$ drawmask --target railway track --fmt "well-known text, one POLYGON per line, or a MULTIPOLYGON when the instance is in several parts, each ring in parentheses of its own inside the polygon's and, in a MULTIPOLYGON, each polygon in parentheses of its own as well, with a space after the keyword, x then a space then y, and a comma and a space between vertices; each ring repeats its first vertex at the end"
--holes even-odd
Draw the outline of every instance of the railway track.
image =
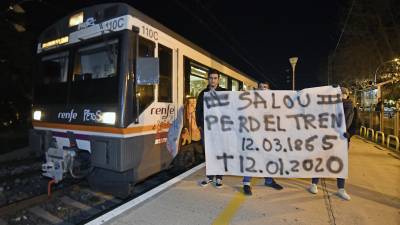
POLYGON ((66 225, 71 224, 78 224, 122 202, 123 201, 112 196, 90 190, 85 184, 76 184, 66 188, 57 190, 49 197, 45 194, 11 204, 4 207, 0 208, 0 224, 3 225, 52 224, 62 224, 66 225))
POLYGON ((21 160, 10 159, 10 161, 2 162, 0 166, 0 207, 25 199, 44 193, 47 181, 41 177, 41 168, 42 160, 37 158, 32 157, 21 160))
POLYGON ((83 224, 117 207, 125 202, 137 197, 164 182, 178 175, 185 171, 178 171, 168 170, 159 173, 147 179, 144 182, 136 184, 133 196, 127 199, 119 199, 113 196, 99 192, 94 191, 90 189, 86 181, 60 187, 49 197, 44 193, 25 199, 17 201, 7 205, 0 207, 0 225, 33 225, 37 224, 52 225, 56 224, 59 225, 83 224))
POLYGON ((29 159, 10 162, 8 163, 1 163, 0 168, 0 183, 4 180, 10 179, 10 178, 19 176, 24 174, 28 174, 34 171, 39 171, 41 170, 42 160, 37 158, 29 158, 29 159))

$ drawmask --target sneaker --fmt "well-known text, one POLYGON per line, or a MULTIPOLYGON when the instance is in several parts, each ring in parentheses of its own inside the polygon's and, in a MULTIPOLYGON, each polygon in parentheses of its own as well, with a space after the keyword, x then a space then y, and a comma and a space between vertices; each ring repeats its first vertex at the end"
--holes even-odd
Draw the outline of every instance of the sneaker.
POLYGON ((200 182, 200 186, 204 187, 208 185, 208 184, 213 182, 213 180, 206 178, 206 179, 200 182))
POLYGON ((252 195, 251 186, 249 185, 244 185, 243 188, 243 193, 246 195, 251 196, 252 195))
POLYGON ((337 193, 338 196, 343 199, 348 201, 352 198, 346 193, 345 189, 341 188, 343 189, 339 189, 337 193))
POLYGON ((317 194, 318 193, 318 189, 317 184, 311 184, 311 185, 308 190, 309 192, 313 194, 317 194))
POLYGON ((266 186, 270 187, 276 190, 282 190, 283 188, 283 187, 274 181, 271 183, 265 183, 265 187, 266 186))
POLYGON ((216 188, 222 188, 223 184, 222 185, 222 180, 221 179, 217 179, 215 185, 216 188))

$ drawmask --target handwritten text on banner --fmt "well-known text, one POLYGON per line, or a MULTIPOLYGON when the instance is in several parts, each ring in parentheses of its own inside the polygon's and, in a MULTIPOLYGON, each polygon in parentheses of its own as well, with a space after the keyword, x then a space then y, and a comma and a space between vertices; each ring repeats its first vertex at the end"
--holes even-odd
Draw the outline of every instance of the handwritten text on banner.
POLYGON ((329 86, 306 89, 298 92, 288 91, 275 91, 209 92, 204 95, 204 127, 206 158, 206 174, 211 175, 231 175, 261 177, 297 177, 301 178, 320 177, 334 177, 347 178, 348 170, 348 163, 347 140, 343 135, 345 131, 345 121, 340 89, 329 86))

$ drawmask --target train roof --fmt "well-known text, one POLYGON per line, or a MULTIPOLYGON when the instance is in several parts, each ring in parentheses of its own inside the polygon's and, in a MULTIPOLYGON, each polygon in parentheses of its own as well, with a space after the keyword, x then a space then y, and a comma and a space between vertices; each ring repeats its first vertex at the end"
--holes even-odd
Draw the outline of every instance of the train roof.
POLYGON ((69 18, 79 12, 84 11, 84 21, 88 18, 92 17, 96 18, 96 22, 101 22, 117 17, 125 15, 130 15, 137 18, 169 35, 177 40, 203 54, 211 58, 234 71, 245 76, 254 81, 256 80, 254 78, 241 71, 222 60, 190 41, 151 18, 143 13, 134 8, 128 4, 124 3, 104 3, 83 8, 75 11, 66 16, 47 28, 40 34, 39 39, 39 43, 44 43, 48 41, 56 39, 64 36, 68 36, 72 32, 76 31, 76 27, 68 27, 69 18))

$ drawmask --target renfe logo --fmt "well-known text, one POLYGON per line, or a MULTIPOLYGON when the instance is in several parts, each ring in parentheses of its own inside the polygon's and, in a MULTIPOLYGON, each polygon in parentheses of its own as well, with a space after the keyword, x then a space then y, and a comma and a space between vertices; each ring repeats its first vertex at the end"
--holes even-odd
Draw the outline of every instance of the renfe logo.
POLYGON ((95 21, 97 21, 92 17, 88 17, 86 21, 78 25, 77 31, 78 30, 85 29, 87 28, 95 25, 95 21))
POLYGON ((155 107, 151 108, 150 113, 151 115, 155 114, 156 115, 162 115, 161 119, 167 119, 167 118, 175 113, 175 107, 170 105, 166 106, 168 107, 155 107))
POLYGON ((77 117, 77 113, 73 111, 75 110, 73 109, 69 112, 59 112, 58 115, 58 119, 67 119, 69 123, 70 121, 71 123, 71 121, 76 119, 77 117))
POLYGON ((101 116, 102 112, 99 110, 98 110, 95 112, 90 111, 90 109, 86 109, 84 110, 83 121, 101 121, 101 116))

